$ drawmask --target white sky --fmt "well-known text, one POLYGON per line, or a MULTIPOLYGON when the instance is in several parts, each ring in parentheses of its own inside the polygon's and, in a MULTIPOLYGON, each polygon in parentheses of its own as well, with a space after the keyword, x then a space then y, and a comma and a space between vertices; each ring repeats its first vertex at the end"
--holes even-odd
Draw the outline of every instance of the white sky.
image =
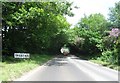
POLYGON ((74 26, 80 19, 80 18, 84 17, 84 14, 88 16, 88 15, 96 13, 100 13, 104 15, 107 20, 108 16, 109 10, 110 7, 114 7, 114 6, 116 2, 120 1, 120 0, 70 0, 74 2, 73 5, 73 6, 76 5, 81 8, 77 9, 75 9, 75 8, 71 11, 75 14, 74 17, 70 17, 66 16, 68 22, 74 26))

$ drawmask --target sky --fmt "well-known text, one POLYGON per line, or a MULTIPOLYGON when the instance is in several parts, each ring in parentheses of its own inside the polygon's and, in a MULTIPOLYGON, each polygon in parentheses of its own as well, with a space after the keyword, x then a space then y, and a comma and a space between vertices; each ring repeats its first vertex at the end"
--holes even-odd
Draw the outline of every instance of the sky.
POLYGON ((72 28, 80 19, 80 18, 84 17, 84 14, 88 16, 91 14, 100 13, 104 15, 106 19, 108 18, 109 10, 110 7, 114 7, 116 2, 120 1, 120 0, 71 0, 69 1, 73 1, 73 6, 72 4, 73 8, 75 5, 79 7, 79 9, 75 9, 75 8, 71 11, 74 13, 74 17, 72 17, 66 16, 67 20, 71 25, 72 23, 72 28))

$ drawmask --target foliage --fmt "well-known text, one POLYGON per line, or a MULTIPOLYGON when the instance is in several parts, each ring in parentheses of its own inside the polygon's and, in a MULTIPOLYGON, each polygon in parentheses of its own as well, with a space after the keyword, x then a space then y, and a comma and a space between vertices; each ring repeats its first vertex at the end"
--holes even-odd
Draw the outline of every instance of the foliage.
MULTIPOLYGON (((120 45, 119 40, 120 30, 117 28, 112 28, 110 31, 110 26, 111 26, 110 22, 109 22, 105 19, 103 15, 99 14, 93 14, 87 17, 88 16, 86 16, 80 20, 76 26, 73 30, 74 34, 74 36, 72 40, 75 40, 71 43, 74 43, 75 47, 78 48, 79 51, 81 50, 85 53, 90 56, 94 55, 98 55, 100 56, 95 56, 94 60, 95 59, 100 60, 106 62, 110 64, 118 64, 118 62, 120 62, 118 59, 120 54, 120 49, 118 48, 120 45)), ((84 53, 82 52, 78 52, 81 54, 82 53, 84 53)))
POLYGON ((98 32, 94 32, 94 33, 91 30, 87 30, 83 28, 83 29, 76 30, 77 31, 77 35, 78 35, 77 42, 75 43, 77 46, 81 47, 82 50, 86 51, 86 52, 88 52, 88 53, 93 53, 93 52, 96 52, 98 49, 97 49, 97 45, 100 42, 101 39, 100 34, 98 32), (82 40, 78 40, 78 38, 82 40), (79 41, 79 44, 78 44, 78 41, 79 41), (79 46, 80 45, 80 46, 79 46))
POLYGON ((120 28, 120 1, 116 3, 115 6, 115 7, 110 8, 109 19, 111 22, 111 26, 120 28))
POLYGON ((116 3, 114 7, 110 9, 110 16, 109 20, 106 20, 104 16, 101 14, 92 14, 88 16, 85 15, 78 23, 73 29, 69 29, 70 25, 66 20, 65 15, 71 16, 75 15, 70 11, 72 10, 71 5, 73 3, 65 2, 61 2, 57 1, 59 2, 38 2, 40 3, 34 2, 24 2, 26 3, 18 2, 13 2, 9 3, 5 2, 2 3, 2 22, 3 48, 2 52, 3 52, 4 57, 13 55, 14 52, 20 52, 41 53, 52 53, 57 54, 55 53, 60 53, 60 48, 65 44, 70 47, 70 52, 71 54, 73 50, 75 54, 76 53, 86 54, 90 56, 95 55, 101 55, 95 59, 98 59, 107 62, 111 64, 115 64, 120 63, 120 59, 118 61, 117 58, 120 58, 120 30, 119 31, 120 25, 120 2, 116 3))
POLYGON ((87 17, 86 16, 79 21, 77 25, 74 29, 75 36, 74 39, 75 39, 74 44, 80 49, 89 54, 90 52, 90 54, 92 53, 96 53, 101 51, 100 49, 101 45, 100 45, 102 41, 102 37, 104 32, 103 31, 104 29, 105 31, 106 27, 104 27, 108 25, 108 23, 103 16, 104 15, 98 14, 93 14, 87 17))
POLYGON ((77 26, 81 28, 91 29, 89 30, 93 31, 96 31, 100 33, 104 33, 102 32, 107 28, 108 24, 108 22, 107 21, 103 15, 99 13, 100 14, 92 14, 88 16, 85 15, 84 18, 80 18, 82 19, 78 22, 77 26))
POLYGON ((3 42, 3 55, 13 55, 14 52, 24 52, 37 53, 41 53, 47 51, 58 52, 58 50, 63 44, 63 43, 67 41, 66 36, 66 31, 69 27, 70 26, 69 24, 63 16, 66 15, 72 16, 69 14, 72 14, 69 9, 71 4, 72 3, 64 2, 63 3, 57 2, 38 2, 40 3, 34 2, 24 2, 26 3, 18 2, 13 2, 9 3, 7 2, 3 2, 2 5, 3 6, 2 9, 3 16, 2 20, 3 24, 2 26, 3 42), (62 41, 59 41, 60 40, 62 41), (50 50, 51 49, 53 50, 50 50))
POLYGON ((119 35, 118 32, 119 34, 119 29, 115 28, 113 28, 110 32, 109 30, 109 35, 104 37, 103 37, 102 41, 103 41, 101 45, 102 46, 101 51, 102 49, 102 55, 98 58, 97 59, 102 61, 109 62, 111 64, 118 64, 119 60, 118 62, 119 52, 119 48, 118 48, 120 43, 118 39, 119 39, 119 35))
POLYGON ((120 31, 119 30, 120 30, 120 1, 118 1, 117 3, 116 2, 114 7, 110 8, 110 14, 109 14, 109 19, 111 23, 111 27, 115 28, 111 31, 112 37, 114 38, 114 41, 113 44, 115 44, 115 46, 114 46, 115 50, 117 50, 117 52, 115 53, 117 55, 117 58, 118 58, 118 64, 120 65, 120 31), (116 33, 116 32, 118 32, 116 33), (116 34, 116 35, 115 35, 116 34))

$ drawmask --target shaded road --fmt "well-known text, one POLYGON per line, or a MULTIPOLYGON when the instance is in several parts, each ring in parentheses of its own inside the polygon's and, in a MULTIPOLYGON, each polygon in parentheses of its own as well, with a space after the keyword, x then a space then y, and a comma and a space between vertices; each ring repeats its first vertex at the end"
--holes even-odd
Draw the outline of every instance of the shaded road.
POLYGON ((73 56, 69 57, 61 58, 55 58, 52 60, 51 60, 42 66, 39 67, 26 74, 20 78, 15 81, 118 81, 118 72, 114 70, 106 68, 100 65, 95 64, 85 60, 78 59, 77 57, 73 56))

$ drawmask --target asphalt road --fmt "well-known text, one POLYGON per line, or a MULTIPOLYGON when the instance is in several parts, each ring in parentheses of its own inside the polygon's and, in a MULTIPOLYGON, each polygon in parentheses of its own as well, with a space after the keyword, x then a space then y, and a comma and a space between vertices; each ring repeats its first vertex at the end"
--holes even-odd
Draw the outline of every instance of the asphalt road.
POLYGON ((14 81, 118 81, 118 71, 113 70, 91 62, 84 60, 82 60, 74 56, 70 56, 70 57, 59 58, 55 58, 49 61, 43 65, 37 68, 36 68, 28 73, 27 73, 20 78, 19 78, 14 81))

